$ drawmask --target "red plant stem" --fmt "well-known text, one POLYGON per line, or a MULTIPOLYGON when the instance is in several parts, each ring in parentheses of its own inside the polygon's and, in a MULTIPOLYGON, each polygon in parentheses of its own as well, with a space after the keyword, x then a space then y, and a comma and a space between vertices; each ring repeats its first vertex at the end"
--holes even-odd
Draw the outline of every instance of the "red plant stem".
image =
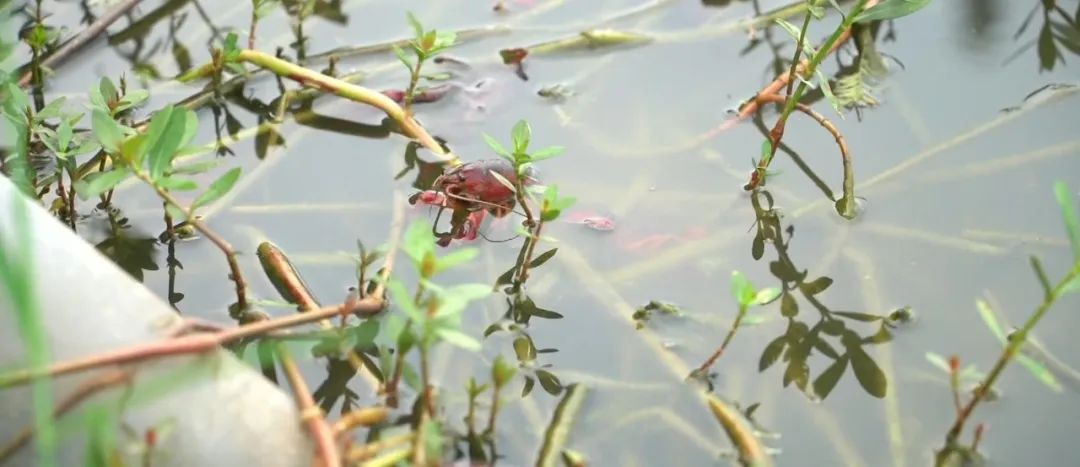
MULTIPOLYGON (((134 372, 127 370, 114 370, 84 382, 71 394, 67 398, 60 402, 54 410, 53 418, 58 419, 84 400, 98 392, 113 386, 130 382, 134 372)), ((28 427, 23 430, 10 442, 0 449, 0 464, 31 440, 34 432, 32 427, 28 427)))
POLYGON ((139 344, 86 357, 55 363, 39 372, 24 370, 0 374, 0 389, 29 383, 34 378, 45 376, 58 376, 105 366, 133 363, 160 357, 207 352, 244 338, 262 335, 273 331, 313 322, 345 313, 375 314, 383 309, 385 303, 372 299, 362 299, 353 306, 348 308, 343 305, 336 305, 293 315, 261 321, 211 334, 191 334, 165 340, 139 344))
POLYGON ((308 387, 295 362, 283 346, 279 344, 278 349, 278 355, 282 366, 293 389, 294 397, 300 410, 301 419, 307 426, 315 442, 318 453, 322 460, 325 467, 337 467, 342 465, 339 453, 334 439, 334 435, 321 410, 315 403, 308 387))

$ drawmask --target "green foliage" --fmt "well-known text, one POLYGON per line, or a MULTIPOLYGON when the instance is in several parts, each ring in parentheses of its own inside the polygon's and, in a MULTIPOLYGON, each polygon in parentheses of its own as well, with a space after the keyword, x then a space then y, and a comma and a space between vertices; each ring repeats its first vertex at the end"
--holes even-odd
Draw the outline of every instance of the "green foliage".
POLYGON ((782 291, 777 287, 769 287, 759 290, 755 289, 749 280, 740 271, 733 271, 731 277, 731 292, 732 296, 742 309, 768 304, 780 297, 782 291))
MULTIPOLYGON (((48 366, 50 359, 43 322, 35 293, 34 274, 32 259, 35 249, 31 235, 26 203, 16 197, 12 197, 12 205, 8 208, 13 222, 10 228, 15 237, 7 238, 0 234, 0 299, 7 301, 12 308, 19 333, 26 347, 30 370, 41 372, 48 366)), ((51 380, 47 377, 34 378, 32 389, 34 416, 35 440, 41 465, 56 465, 56 432, 53 417, 51 380)))
MULTIPOLYGON (((1035 360, 1025 355, 1017 355, 1016 358, 1018 363, 1025 367, 1035 378, 1055 392, 1059 393, 1063 391, 1063 386, 1051 371, 1035 360)), ((1003 346, 1008 345, 1009 337, 1004 330, 998 320, 995 312, 989 304, 983 300, 976 300, 976 307, 981 317, 991 332, 1003 346)))
POLYGON ((532 136, 531 127, 525 120, 519 120, 512 129, 511 135, 513 151, 509 151, 495 139, 486 133, 482 135, 489 147, 498 155, 514 165, 519 175, 525 175, 531 166, 536 162, 554 157, 563 153, 564 148, 560 146, 545 147, 532 153, 528 151, 532 136))
POLYGON ((854 22, 859 23, 866 23, 881 20, 890 20, 909 15, 923 8, 929 4, 931 0, 884 0, 873 7, 867 9, 855 17, 854 22))
MULTIPOLYGON (((409 41, 409 45, 419 65, 434 57, 455 44, 456 40, 456 33, 452 31, 425 30, 420 22, 412 12, 406 14, 407 20, 414 32, 413 38, 409 41)), ((414 64, 403 50, 395 45, 392 50, 411 73, 418 65, 414 64)))

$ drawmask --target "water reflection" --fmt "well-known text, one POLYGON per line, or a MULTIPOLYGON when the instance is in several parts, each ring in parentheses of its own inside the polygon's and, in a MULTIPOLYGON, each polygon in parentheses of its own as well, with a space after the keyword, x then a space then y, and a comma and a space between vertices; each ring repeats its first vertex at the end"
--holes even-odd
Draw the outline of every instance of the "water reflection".
POLYGON ((789 255, 789 248, 795 233, 794 225, 783 226, 780 213, 775 207, 772 195, 766 191, 757 191, 750 198, 755 214, 756 233, 751 244, 751 256, 756 260, 764 259, 767 245, 776 253, 776 259, 769 262, 769 271, 781 284, 780 313, 788 322, 786 331, 766 344, 759 359, 759 371, 763 372, 778 362, 786 363, 781 384, 786 387, 792 383, 810 396, 823 399, 827 397, 850 366, 861 387, 870 395, 880 398, 885 396, 888 384, 885 374, 864 347, 892 341, 890 329, 897 325, 898 317, 862 312, 834 311, 823 303, 819 295, 833 285, 833 279, 827 276, 813 277, 809 270, 800 270, 789 255), (814 377, 809 360, 815 352, 832 361, 814 377), (877 322, 877 330, 861 335, 853 327, 864 326, 877 322), (799 298, 817 312, 817 317, 800 312, 799 298))
POLYGON ((106 238, 95 245, 98 250, 113 261, 138 281, 142 282, 144 278, 144 271, 157 271, 159 267, 155 260, 156 247, 158 240, 153 236, 138 232, 129 222, 128 218, 124 216, 118 208, 110 206, 105 209, 107 216, 107 227, 106 238))

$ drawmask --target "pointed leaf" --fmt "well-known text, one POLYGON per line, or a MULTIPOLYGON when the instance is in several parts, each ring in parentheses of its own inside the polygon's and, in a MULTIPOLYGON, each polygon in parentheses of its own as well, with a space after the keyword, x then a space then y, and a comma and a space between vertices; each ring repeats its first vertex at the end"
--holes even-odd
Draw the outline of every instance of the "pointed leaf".
POLYGON ((552 396, 562 393, 563 386, 557 377, 553 374, 545 370, 536 370, 536 375, 543 389, 552 396))
POLYGON ((559 248, 553 248, 547 251, 536 257, 529 263, 529 268, 535 268, 540 266, 545 263, 555 255, 559 248))
POLYGON ((931 0, 884 0, 876 5, 863 11, 854 20, 855 23, 864 23, 873 21, 894 19, 909 15, 921 9, 929 4, 931 0))
POLYGON ((157 180, 155 183, 165 189, 177 191, 189 191, 197 189, 198 185, 194 181, 173 176, 166 176, 157 180))
POLYGON ((786 336, 782 335, 773 340, 765 347, 759 360, 759 372, 763 372, 774 364, 778 360, 787 344, 786 336))
POLYGON ((749 306, 753 301, 755 294, 753 287, 746 277, 740 271, 733 271, 731 277, 731 293, 736 302, 742 306, 749 306))
POLYGON ((482 136, 487 145, 495 152, 499 155, 508 160, 514 163, 514 159, 511 153, 505 149, 505 147, 501 145, 502 144, 486 133, 482 133, 482 136))
POLYGON ((94 109, 91 118, 93 132, 95 136, 104 149, 110 153, 117 154, 123 135, 119 126, 110 116, 100 109, 94 109))
POLYGON ((553 146, 551 147, 547 147, 535 152, 530 155, 530 160, 535 162, 555 157, 562 154, 566 148, 559 146, 553 146))
POLYGON ((850 356, 852 367, 858 381, 865 391, 871 395, 878 398, 884 398, 887 390, 887 381, 884 373, 877 364, 867 353, 857 346, 850 346, 848 349, 848 355, 850 356))
POLYGON ((1074 262, 1080 262, 1080 219, 1078 219, 1078 212, 1073 202, 1073 196, 1070 192, 1066 183, 1059 181, 1054 184, 1054 188, 1055 196, 1061 210, 1061 214, 1066 228, 1066 232, 1073 252, 1074 262))
POLYGON ((467 350, 474 351, 479 351, 482 347, 480 342, 464 333, 455 329, 447 328, 439 328, 437 332, 439 337, 449 343, 467 350))
POLYGON ((840 378, 846 370, 848 363, 848 358, 845 356, 837 360, 824 371, 818 375, 813 382, 813 386, 815 394, 822 399, 826 398, 836 385, 840 378))
POLYGON ((809 283, 804 283, 800 285, 802 292, 811 295, 816 295, 826 290, 834 281, 830 277, 822 276, 809 283))
POLYGON ((193 209, 213 202, 219 199, 230 191, 238 179, 241 173, 241 169, 237 167, 228 171, 212 183, 207 190, 198 197, 192 205, 193 209))
POLYGON ((93 173, 76 183, 76 192, 83 201, 96 196, 108 191, 130 176, 131 172, 126 169, 118 167, 106 172, 97 172, 93 173))
POLYGON ((527 151, 531 137, 531 126, 524 120, 519 120, 512 129, 512 138, 515 154, 525 153, 527 151))

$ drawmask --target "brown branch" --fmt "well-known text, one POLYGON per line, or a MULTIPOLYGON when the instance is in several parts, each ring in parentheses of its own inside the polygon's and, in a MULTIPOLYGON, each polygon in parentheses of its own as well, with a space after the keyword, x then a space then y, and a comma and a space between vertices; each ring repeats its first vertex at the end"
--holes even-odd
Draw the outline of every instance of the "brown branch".
MULTIPOLYGON (((854 200, 854 179, 852 162, 850 152, 845 139, 841 133, 828 119, 805 104, 799 103, 795 103, 795 109, 805 114, 815 120, 827 131, 832 135, 836 142, 839 149, 842 160, 843 172, 843 187, 844 199, 849 200, 854 200)), ((784 96, 774 95, 759 95, 754 101, 769 102, 783 104, 788 100, 784 96)), ((764 170, 763 164, 766 162, 763 158, 759 163, 758 170, 764 170)))
POLYGON ((325 467, 337 467, 342 465, 334 437, 334 434, 326 420, 322 411, 315 403, 311 393, 297 365, 283 345, 277 344, 277 352, 282 366, 293 389, 294 397, 300 410, 301 419, 307 426, 316 445, 317 450, 325 467))
MULTIPOLYGON (((52 68, 59 64, 98 36, 122 16, 136 6, 142 0, 125 0, 117 4, 76 36, 72 38, 59 49, 40 63, 40 67, 52 68)), ((25 87, 30 84, 33 74, 32 70, 24 73, 18 83, 20 87, 25 87)))
MULTIPOLYGON (((129 370, 114 370, 114 371, 102 374, 79 385, 75 391, 57 405, 53 413, 53 419, 58 419, 86 399, 98 392, 113 386, 130 382, 134 372, 129 370)), ((0 449, 0 463, 15 453, 31 440, 34 432, 32 427, 26 427, 11 441, 0 449)))
POLYGON ((389 409, 382 407, 371 407, 351 411, 346 414, 333 426, 333 430, 338 437, 345 436, 350 431, 358 426, 362 426, 369 427, 385 421, 389 415, 389 409))
POLYGON ((405 444, 411 442, 415 436, 415 432, 409 431, 409 432, 384 438, 352 449, 347 453, 347 461, 351 464, 366 460, 383 450, 405 444))
POLYGON ((354 313, 359 312, 372 315, 381 311, 384 307, 384 302, 368 298, 361 300, 353 306, 336 305, 322 308, 304 313, 261 321, 211 334, 190 334, 170 339, 134 345, 90 356, 54 363, 41 371, 21 370, 0 374, 0 389, 29 383, 32 379, 45 376, 53 377, 106 366, 128 364, 163 357, 207 352, 244 338, 264 335, 270 332, 312 322, 350 312, 354 313))

